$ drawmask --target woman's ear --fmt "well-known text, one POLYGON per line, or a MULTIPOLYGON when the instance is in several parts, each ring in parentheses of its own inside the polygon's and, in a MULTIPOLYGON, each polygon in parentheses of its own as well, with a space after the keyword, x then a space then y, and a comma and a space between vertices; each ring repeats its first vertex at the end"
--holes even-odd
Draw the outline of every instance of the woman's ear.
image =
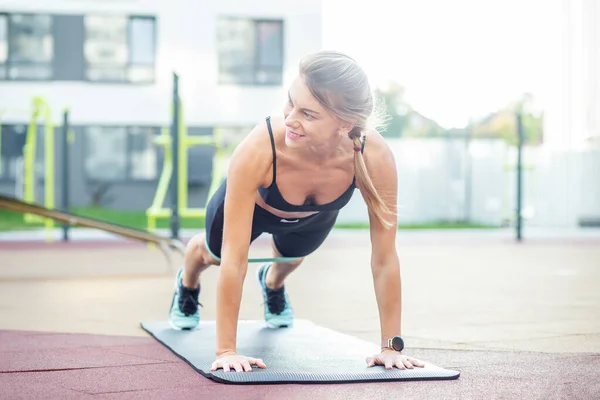
POLYGON ((338 129, 338 132, 340 136, 345 137, 343 136, 348 136, 354 127, 355 124, 353 122, 341 121, 340 126, 338 129))

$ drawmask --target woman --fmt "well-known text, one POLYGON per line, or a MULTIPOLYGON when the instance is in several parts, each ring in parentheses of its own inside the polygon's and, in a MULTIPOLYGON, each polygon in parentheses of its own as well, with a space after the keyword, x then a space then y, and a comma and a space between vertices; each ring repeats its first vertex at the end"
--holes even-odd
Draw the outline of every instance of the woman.
POLYGON ((264 361, 236 353, 236 334, 243 283, 246 273, 250 243, 265 231, 272 234, 275 257, 297 258, 293 261, 264 264, 258 270, 258 278, 265 300, 265 321, 273 328, 289 326, 293 323, 293 312, 283 281, 302 261, 322 244, 332 228, 340 209, 347 204, 357 187, 360 191, 369 209, 372 250, 371 264, 381 323, 382 353, 366 358, 368 366, 378 364, 403 369, 424 364, 402 354, 403 342, 400 336, 401 314, 401 285, 398 258, 395 245, 396 221, 397 176, 393 154, 379 133, 366 125, 374 110, 374 103, 367 77, 354 60, 338 52, 322 51, 305 57, 300 62, 299 73, 289 89, 289 99, 282 116, 270 117, 254 128, 235 150, 229 165, 227 179, 209 201, 206 219, 206 234, 192 238, 187 247, 184 268, 178 272, 170 316, 171 325, 176 329, 193 329, 199 322, 198 298, 200 290, 199 276, 209 265, 220 265, 217 300, 217 354, 212 369, 251 371, 253 365, 266 369, 264 361))

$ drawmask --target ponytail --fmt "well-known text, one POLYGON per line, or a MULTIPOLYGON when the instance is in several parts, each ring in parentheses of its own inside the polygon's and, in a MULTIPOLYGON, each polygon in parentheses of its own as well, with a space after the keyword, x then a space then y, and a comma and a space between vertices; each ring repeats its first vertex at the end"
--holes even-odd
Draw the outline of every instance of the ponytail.
POLYGON ((390 210, 385 203, 378 192, 373 183, 368 172, 362 153, 362 143, 358 135, 354 136, 352 131, 349 136, 353 140, 354 148, 354 159, 355 175, 357 179, 358 185, 365 196, 365 201, 370 212, 374 214, 383 226, 390 229, 396 227, 395 213, 390 210))
POLYGON ((323 106, 342 121, 351 121, 355 123, 355 127, 348 135, 353 141, 355 149, 354 161, 356 181, 364 195, 369 211, 375 215, 382 225, 388 228, 394 228, 397 224, 396 214, 388 208, 377 191, 368 173, 361 150, 362 144, 360 140, 361 133, 365 131, 369 121, 374 119, 377 125, 380 113, 386 115, 383 101, 377 104, 371 91, 369 80, 362 68, 350 56, 334 51, 320 51, 303 57, 299 65, 299 71, 311 93, 323 106))

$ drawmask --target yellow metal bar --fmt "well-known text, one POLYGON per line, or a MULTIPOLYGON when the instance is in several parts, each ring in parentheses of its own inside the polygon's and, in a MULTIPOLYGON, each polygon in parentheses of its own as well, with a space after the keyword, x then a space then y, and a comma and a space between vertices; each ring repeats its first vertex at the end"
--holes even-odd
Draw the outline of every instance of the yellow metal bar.
POLYGON ((0 110, 0 175, 1 177, 3 173, 2 158, 2 121, 3 117, 6 112, 5 110, 0 110))
MULTIPOLYGON (((217 145, 217 143, 213 137, 203 136, 185 136, 183 142, 185 146, 190 147, 197 145, 217 145)), ((171 140, 170 136, 161 134, 158 138, 154 140, 155 144, 163 146, 171 146, 171 140)), ((168 129, 167 127, 162 129, 168 129)))
MULTIPOLYGON (((35 202, 35 163, 37 144, 37 121, 40 114, 42 101, 38 96, 32 99, 32 107, 33 109, 27 131, 25 144, 23 148, 23 167, 24 171, 23 176, 23 197, 24 201, 31 204, 35 202)), ((32 214, 24 214, 24 220, 29 223, 39 221, 39 217, 32 214)))
POLYGON ((37 124, 38 110, 34 105, 34 110, 27 129, 25 144, 23 150, 24 166, 24 177, 23 179, 24 191, 23 195, 26 202, 31 203, 35 200, 34 178, 35 160, 37 141, 37 124))
MULTIPOLYGON (((171 145, 164 145, 164 143, 170 143, 169 132, 168 128, 163 128, 159 137, 155 139, 155 143, 165 146, 163 168, 152 205, 146 210, 147 222, 147 227, 148 231, 153 232, 157 230, 157 219, 162 216, 162 207, 168 191, 170 181, 172 176, 173 169, 172 158, 173 160, 171 145)), ((154 248, 155 244, 149 243, 149 248, 154 248)))
MULTIPOLYGON (((156 220, 155 216, 147 213, 147 220, 148 232, 152 232, 151 233, 156 231, 156 220)), ((152 249, 156 247, 154 243, 148 243, 148 248, 152 249)))
POLYGON ((179 102, 179 112, 178 121, 179 127, 178 160, 178 178, 179 182, 177 183, 178 197, 178 206, 179 210, 183 210, 187 208, 188 200, 188 150, 189 146, 186 144, 187 130, 186 125, 184 122, 184 114, 183 110, 184 106, 180 97, 179 102))
MULTIPOLYGON (((173 158, 172 152, 170 146, 165 147, 164 158, 163 170, 160 177, 155 197, 149 211, 159 209, 163 206, 168 190, 169 186, 169 182, 171 178, 173 170, 172 160, 173 158)), ((168 135, 166 127, 163 131, 162 135, 168 135)))
POLYGON ((1 177, 3 173, 2 156, 2 127, 1 114, 0 117, 0 175, 1 177))
MULTIPOLYGON (((223 147, 215 144, 215 154, 213 160, 213 167, 211 179, 211 183, 209 188, 209 192, 207 198, 209 200, 218 188, 221 182, 224 166, 224 161, 225 153, 223 147)), ((219 142, 221 138, 221 128, 215 127, 213 132, 215 143, 219 142)))
MULTIPOLYGON (((54 209, 55 205, 55 187, 54 126, 52 120, 51 110, 47 101, 41 97, 37 96, 32 99, 32 112, 26 135, 26 142, 23 149, 24 165, 24 176, 23 180, 24 190, 24 201, 30 204, 36 203, 35 193, 36 181, 35 175, 36 165, 37 143, 37 133, 38 121, 41 117, 44 121, 43 141, 44 145, 44 197, 43 204, 48 209, 54 209)), ((47 235, 47 242, 52 240, 52 230, 54 226, 54 221, 50 218, 43 219, 47 235)), ((23 216, 26 222, 37 222, 41 220, 39 216, 28 213, 23 216)))
POLYGON ((161 130, 161 135, 154 140, 155 144, 163 146, 163 147, 170 146, 171 140, 169 136, 168 135, 168 128, 164 127, 161 130))
MULTIPOLYGON (((213 162, 213 171, 211 183, 209 189, 209 199, 214 193, 220 184, 223 174, 225 153, 220 144, 220 130, 216 128, 212 137, 200 136, 189 136, 185 122, 184 109, 181 99, 180 100, 178 121, 179 129, 178 166, 178 180, 175 185, 178 192, 178 206, 181 219, 188 218, 204 218, 206 214, 206 208, 188 208, 188 201, 189 192, 188 185, 188 174, 189 148, 198 145, 214 145, 216 150, 213 162)), ((171 209, 163 207, 164 201, 168 192, 169 184, 173 174, 173 156, 169 128, 163 128, 160 136, 155 139, 154 143, 165 148, 165 156, 163 170, 160 178, 152 205, 146 210, 147 220, 147 226, 149 230, 155 230, 157 225, 157 219, 168 219, 171 215, 171 209)))
POLYGON ((216 145, 217 143, 214 137, 200 136, 187 136, 185 139, 185 144, 190 147, 196 145, 216 145))
MULTIPOLYGON (((45 199, 44 204, 47 209, 52 210, 55 208, 55 134, 50 107, 47 102, 44 102, 44 108, 45 130, 44 128, 45 170, 44 189, 45 199)), ((45 224, 47 235, 47 241, 52 241, 52 231, 54 227, 54 220, 50 218, 45 218, 45 224)))

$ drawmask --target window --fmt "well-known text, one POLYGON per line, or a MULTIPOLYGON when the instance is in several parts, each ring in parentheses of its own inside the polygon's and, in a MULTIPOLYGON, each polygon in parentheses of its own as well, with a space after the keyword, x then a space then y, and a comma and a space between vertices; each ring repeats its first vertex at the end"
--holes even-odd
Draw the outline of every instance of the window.
POLYGON ((135 82, 149 82, 154 80, 154 66, 155 48, 154 25, 154 19, 146 18, 132 18, 129 26, 130 36, 130 59, 131 65, 129 71, 129 80, 135 82))
POLYGON ((130 178, 136 180, 151 180, 157 178, 157 150, 154 141, 155 137, 158 133, 158 130, 145 128, 136 127, 129 130, 130 138, 130 155, 131 159, 130 178))
POLYGON ((92 126, 85 129, 85 170, 87 178, 97 181, 151 180, 157 178, 157 151, 154 139, 158 133, 158 129, 145 127, 122 127, 92 126))
POLYGON ((155 47, 155 19, 150 17, 101 16, 94 15, 85 17, 85 46, 84 51, 86 63, 86 76, 88 80, 97 81, 146 83, 154 81, 155 47))
POLYGON ((233 18, 221 18, 218 22, 218 31, 217 35, 219 60, 219 82, 225 84, 247 84, 251 85, 270 84, 278 85, 282 83, 283 65, 283 22, 279 20, 252 20, 233 18))
POLYGON ((7 64, 8 56, 8 16, 0 14, 0 79, 6 79, 7 64))
POLYGON ((118 127, 89 127, 86 129, 85 146, 85 169, 87 177, 96 180, 122 180, 126 179, 127 167, 127 136, 126 128, 118 127))
POLYGON ((26 125, 2 125, 0 133, 0 180, 6 180, 15 181, 17 174, 17 169, 19 164, 19 160, 23 154, 23 147, 25 143, 27 127, 26 125))
POLYGON ((48 15, 8 14, 0 14, 0 79, 9 80, 43 80, 52 78, 53 49, 52 17, 48 15))

